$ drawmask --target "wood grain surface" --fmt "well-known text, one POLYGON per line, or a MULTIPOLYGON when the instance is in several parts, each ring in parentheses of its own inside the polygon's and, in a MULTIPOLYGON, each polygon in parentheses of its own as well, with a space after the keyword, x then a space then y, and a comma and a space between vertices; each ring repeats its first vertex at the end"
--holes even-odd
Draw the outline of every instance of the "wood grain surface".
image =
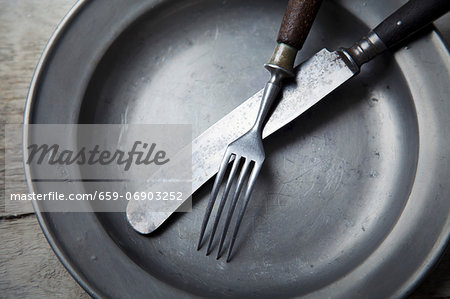
MULTIPOLYGON (((29 207, 18 206, 4 210, 5 182, 5 175, 8 174, 8 187, 18 193, 27 191, 20 161, 8 165, 8 169, 5 168, 5 124, 15 124, 22 123, 25 100, 34 69, 49 38, 59 22, 65 14, 74 4, 76 0, 0 0, 0 150, 0 290, 0 298, 90 298, 87 294, 73 279, 57 259, 46 240, 33 213, 29 213, 29 207)), ((410 298, 450 298, 450 250, 446 251, 440 262, 415 291, 410 298)), ((444 35, 448 42, 450 35, 450 18, 447 16, 437 22, 442 26, 444 35)), ((10 136, 7 144, 11 146, 10 150, 20 152, 21 136, 10 136)))
POLYGON ((283 43, 291 46, 299 50, 302 48, 305 41, 313 24, 320 7, 322 0, 289 0, 280 28, 277 39, 277 43, 283 43))

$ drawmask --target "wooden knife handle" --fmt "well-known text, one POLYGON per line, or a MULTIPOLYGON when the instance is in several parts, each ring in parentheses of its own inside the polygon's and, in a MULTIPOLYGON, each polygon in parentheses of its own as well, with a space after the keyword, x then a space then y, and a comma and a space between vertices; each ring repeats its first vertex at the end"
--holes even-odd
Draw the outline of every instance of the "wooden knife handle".
POLYGON ((300 50, 302 47, 310 30, 320 6, 322 0, 289 0, 283 20, 279 32, 277 42, 286 44, 300 50))
POLYGON ((450 0, 411 0, 404 5, 381 23, 373 30, 388 48, 393 46, 413 33, 449 11, 450 7, 450 0))

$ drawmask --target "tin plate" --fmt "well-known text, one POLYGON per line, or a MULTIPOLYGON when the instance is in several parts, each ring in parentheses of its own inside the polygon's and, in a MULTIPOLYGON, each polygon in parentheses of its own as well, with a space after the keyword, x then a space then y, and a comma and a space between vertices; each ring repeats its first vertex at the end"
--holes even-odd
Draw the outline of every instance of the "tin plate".
MULTIPOLYGON (((35 205, 41 226, 56 253, 78 282, 91 294, 98 297, 123 298, 190 296, 241 297, 304 296, 314 298, 375 298, 396 297, 408 294, 442 253, 450 232, 450 187, 449 183, 450 151, 449 52, 436 32, 428 31, 393 55, 388 53, 363 67, 362 72, 298 119, 265 142, 268 159, 261 174, 236 246, 236 253, 231 263, 206 256, 195 248, 211 182, 203 186, 194 196, 193 212, 176 215, 155 234, 144 236, 135 232, 127 223, 125 213, 41 213, 43 202, 35 205)), ((98 0, 79 2, 67 16, 49 43, 34 77, 26 108, 25 123, 192 123, 195 137, 262 87, 268 76, 262 66, 270 56, 286 2, 272 0, 250 1, 235 0, 215 1, 98 0)), ((399 6, 401 1, 343 1, 325 1, 298 61, 305 59, 324 47, 331 49, 350 45, 399 6)), ((40 191, 30 180, 35 174, 32 169, 26 169, 30 190, 40 191)), ((25 145, 34 138, 25 130, 25 145)), ((80 182, 76 187, 82 192, 83 186, 80 182)))

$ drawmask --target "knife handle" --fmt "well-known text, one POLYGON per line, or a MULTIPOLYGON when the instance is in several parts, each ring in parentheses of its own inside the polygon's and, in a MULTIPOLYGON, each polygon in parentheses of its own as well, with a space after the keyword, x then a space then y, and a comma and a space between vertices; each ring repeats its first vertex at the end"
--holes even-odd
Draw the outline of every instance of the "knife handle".
POLYGON ((387 49, 396 45, 423 27, 446 13, 450 10, 450 0, 411 0, 405 4, 383 21, 366 36, 349 48, 342 49, 342 54, 346 56, 352 63, 356 72, 365 63, 369 61, 379 54, 383 53, 387 49))
POLYGON ((298 50, 302 48, 304 43, 311 28, 317 13, 321 4, 322 0, 289 0, 282 22, 277 39, 277 42, 286 44, 298 50))
POLYGON ((381 23, 373 30, 378 36, 387 48, 390 48, 431 22, 438 18, 450 10, 450 0, 411 0, 401 7, 381 23))

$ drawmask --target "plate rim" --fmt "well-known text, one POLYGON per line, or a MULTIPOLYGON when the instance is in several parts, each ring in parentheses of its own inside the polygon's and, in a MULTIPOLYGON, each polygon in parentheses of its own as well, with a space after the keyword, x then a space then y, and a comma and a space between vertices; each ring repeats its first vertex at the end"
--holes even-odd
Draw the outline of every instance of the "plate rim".
MULTIPOLYGON (((24 154, 29 134, 27 129, 27 125, 30 124, 31 113, 33 109, 35 93, 49 58, 56 47, 57 44, 69 25, 77 16, 85 6, 89 0, 78 0, 69 10, 57 26, 46 45, 41 55, 34 72, 30 85, 25 105, 24 116, 22 141, 24 154)), ((43 216, 44 212, 42 212, 39 206, 36 202, 32 202, 38 222, 45 237, 56 256, 76 282, 91 296, 95 298, 101 298, 97 290, 86 280, 80 275, 76 271, 66 255, 58 245, 43 216)), ((27 185, 29 192, 34 192, 34 188, 31 179, 31 170, 28 164, 24 162, 24 171, 27 185)))

